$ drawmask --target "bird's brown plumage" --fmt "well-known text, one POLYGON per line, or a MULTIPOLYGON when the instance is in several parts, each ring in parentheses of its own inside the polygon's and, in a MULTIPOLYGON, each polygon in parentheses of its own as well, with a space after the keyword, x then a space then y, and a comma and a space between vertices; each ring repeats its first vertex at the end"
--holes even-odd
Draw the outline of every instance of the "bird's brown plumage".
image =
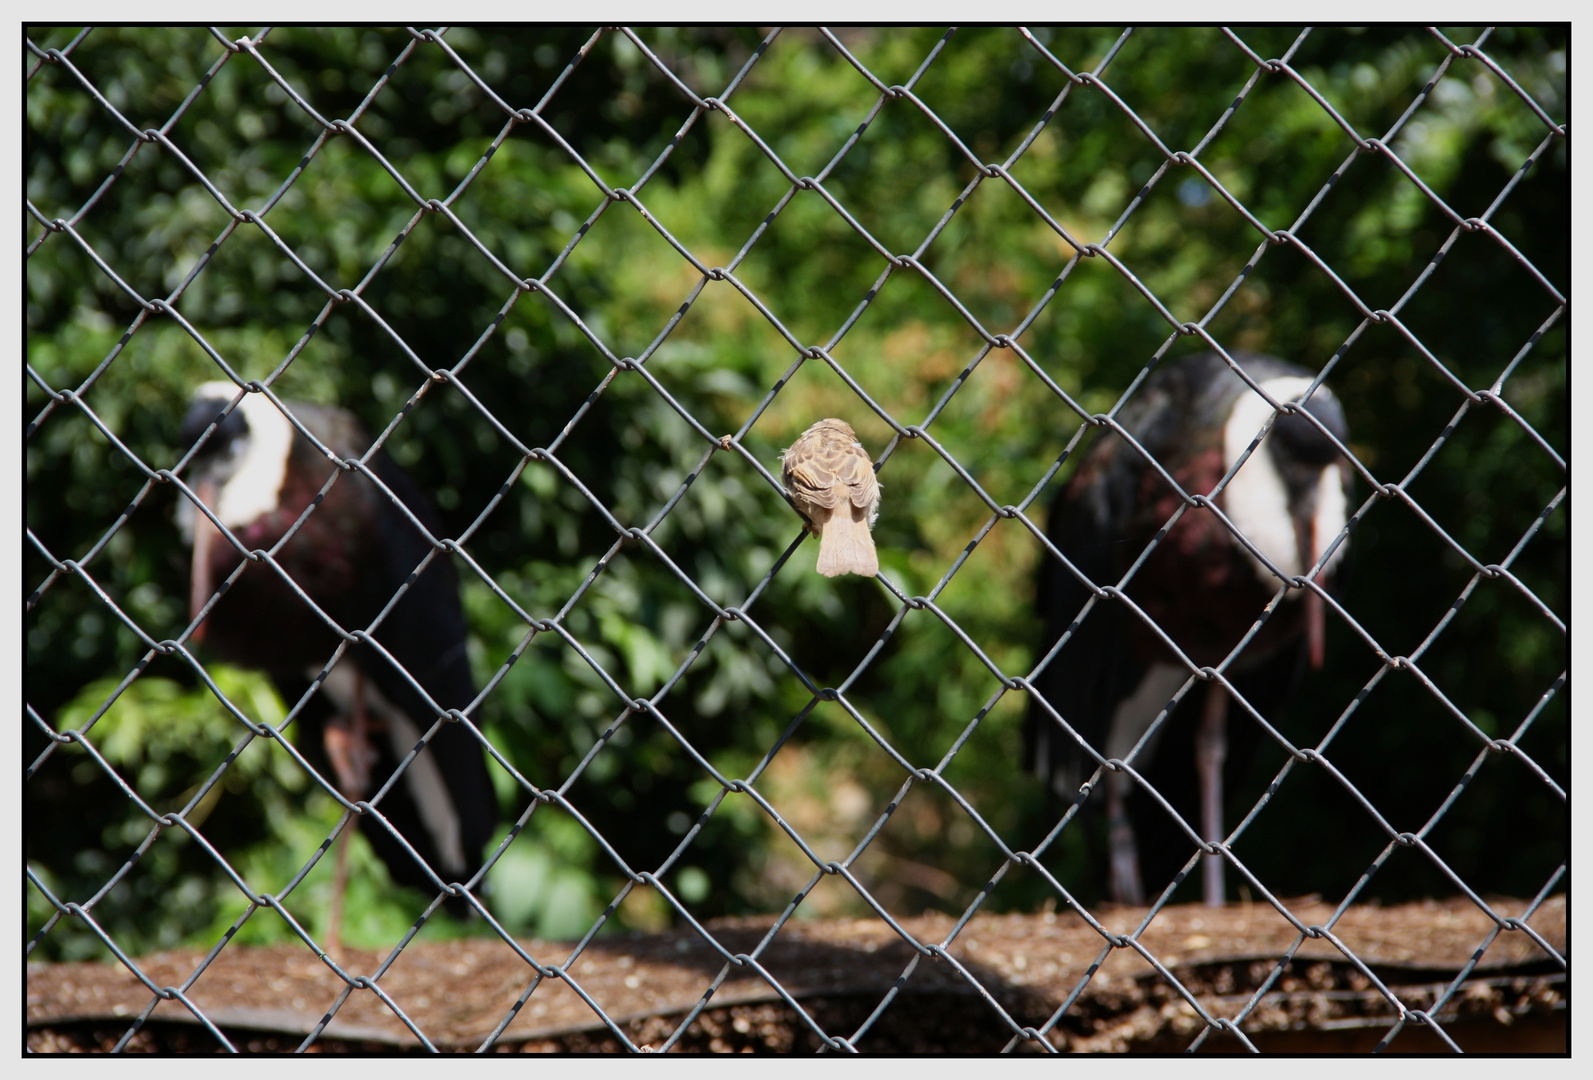
POLYGON ((848 424, 838 419, 826 418, 812 425, 782 455, 782 481, 799 510, 806 515, 821 545, 816 569, 829 578, 849 572, 871 577, 878 573, 878 560, 870 530, 878 512, 880 489, 870 457, 848 424))

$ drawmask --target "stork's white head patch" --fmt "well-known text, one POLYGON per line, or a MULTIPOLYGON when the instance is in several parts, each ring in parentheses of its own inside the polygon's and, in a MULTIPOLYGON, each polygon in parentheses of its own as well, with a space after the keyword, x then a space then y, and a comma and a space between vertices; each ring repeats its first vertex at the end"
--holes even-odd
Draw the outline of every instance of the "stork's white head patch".
MULTIPOLYGON (((249 431, 190 480, 205 479, 217 485, 216 502, 211 508, 228 528, 245 525, 279 507, 293 435, 293 427, 270 400, 259 394, 249 392, 237 406, 249 431)), ((218 381, 201 384, 192 397, 196 401, 208 398, 229 400, 237 394, 237 387, 231 383, 218 381)), ((186 498, 178 505, 178 525, 191 543, 196 510, 186 498)))
MULTIPOLYGON (((1267 441, 1258 446, 1224 490, 1224 510, 1235 526, 1283 573, 1293 578, 1308 569, 1301 564, 1286 482, 1277 468, 1268 447, 1267 441)), ((1274 412, 1263 398, 1246 388, 1235 402, 1224 427, 1225 466, 1231 470, 1274 412)), ((1346 507, 1340 466, 1333 463, 1323 468, 1317 482, 1314 522, 1318 552, 1335 538, 1344 526, 1346 507)), ((1267 393, 1280 402, 1299 401, 1311 384, 1311 378, 1283 375, 1260 383, 1267 393)), ((1283 583, 1246 549, 1260 580, 1271 589, 1283 583)), ((1327 565, 1329 569, 1341 559, 1347 545, 1342 542, 1327 565)))

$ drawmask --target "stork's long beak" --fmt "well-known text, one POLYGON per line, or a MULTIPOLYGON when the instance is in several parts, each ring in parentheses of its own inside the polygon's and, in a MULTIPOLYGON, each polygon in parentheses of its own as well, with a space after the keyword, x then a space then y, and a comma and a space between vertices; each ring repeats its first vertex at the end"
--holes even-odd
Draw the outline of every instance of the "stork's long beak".
MULTIPOLYGON (((197 616, 212 594, 210 551, 214 540, 219 534, 208 516, 196 509, 193 534, 190 591, 190 620, 197 616)), ((196 485, 195 492, 202 503, 214 510, 215 486, 212 481, 201 481, 196 485)), ((193 631, 189 642, 196 644, 204 639, 207 624, 200 623, 193 631)))
MULTIPOLYGON (((1325 605, 1321 595, 1309 589, 1304 596, 1309 661, 1313 670, 1319 670, 1323 666, 1325 651, 1325 605)), ((1321 554, 1316 533, 1315 514, 1302 519, 1296 517, 1295 524, 1297 543, 1302 565, 1309 567, 1315 566, 1321 554)), ((1311 579, 1320 583, 1320 573, 1311 579)))

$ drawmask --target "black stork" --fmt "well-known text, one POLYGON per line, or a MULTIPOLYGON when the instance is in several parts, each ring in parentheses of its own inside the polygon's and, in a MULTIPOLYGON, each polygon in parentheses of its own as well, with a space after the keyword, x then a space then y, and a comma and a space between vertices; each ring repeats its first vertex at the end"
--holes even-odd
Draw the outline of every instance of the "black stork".
MULTIPOLYGON (((1074 633, 1033 681, 1038 694, 1105 759, 1125 759, 1192 673, 1143 620, 1120 601, 1103 599, 1075 626, 1090 593, 1057 559, 1043 555, 1037 598, 1045 624, 1042 657, 1071 626, 1074 633)), ((1124 591, 1198 667, 1217 666, 1237 647, 1283 584, 1211 511, 1191 506, 1140 567, 1124 591)), ((1215 501, 1232 523, 1287 576, 1299 576, 1315 565, 1346 524, 1350 472, 1335 444, 1305 417, 1284 413, 1215 501)), ((1189 495, 1209 494, 1260 433, 1274 410, 1213 351, 1182 359, 1152 373, 1117 419, 1189 495)), ((1110 431, 1101 433, 1050 511, 1048 537, 1058 550, 1097 586, 1116 585, 1181 505, 1176 492, 1128 442, 1110 431)), ((1262 731, 1247 714, 1227 733, 1228 693, 1213 681, 1193 687, 1130 763, 1205 839, 1223 840, 1222 791, 1242 778, 1262 731)), ((1195 852, 1190 836, 1125 774, 1109 771, 1104 775, 1110 891, 1118 903, 1144 903, 1143 879, 1163 888, 1195 852)), ((1225 672, 1244 699, 1269 721, 1286 705, 1307 665, 1321 667, 1324 609, 1321 596, 1298 588, 1287 595, 1225 672)), ((1027 765, 1060 796, 1073 803, 1096 765, 1037 699, 1032 699, 1025 730, 1027 765)), ((1298 402, 1313 381, 1311 372, 1269 356, 1234 351, 1234 361, 1278 402, 1298 402)), ((1326 386, 1320 386, 1303 407, 1342 443, 1347 435, 1342 406, 1326 386)), ((1224 903, 1223 859, 1205 858, 1205 903, 1224 903)), ((1328 587, 1346 549, 1341 541, 1314 580, 1328 587)))
MULTIPOLYGON (((418 566, 430 547, 417 529, 375 484, 355 470, 344 473, 275 557, 279 565, 316 605, 348 632, 367 628, 418 566)), ((193 462, 189 485, 248 550, 268 549, 284 537, 337 469, 262 393, 250 392, 222 420, 193 462)), ((374 649, 361 645, 348 650, 300 715, 295 741, 319 769, 329 764, 340 789, 350 801, 373 798, 438 717, 407 679, 374 649)), ((499 815, 481 747, 459 723, 446 723, 376 806, 419 856, 445 882, 464 882, 477 872, 499 815)), ((193 637, 228 662, 266 672, 290 706, 300 699, 336 651, 338 637, 269 565, 250 565, 219 599, 193 637)), ((375 638, 440 707, 461 710, 475 697, 455 572, 449 558, 437 557, 421 573, 379 626, 375 638)), ((179 523, 192 546, 191 605, 195 615, 244 558, 186 497, 179 502, 179 523)), ((360 457, 372 441, 355 416, 340 408, 295 402, 285 403, 304 428, 342 458, 360 457)), ((372 825, 363 832, 396 881, 436 895, 435 885, 413 855, 383 827, 372 825)), ((370 460, 370 468, 435 537, 443 534, 427 497, 384 451, 370 460)), ((184 446, 195 442, 238 395, 234 384, 214 381, 196 389, 182 424, 184 446)), ((328 938, 337 943, 348 839, 357 817, 340 837, 328 938)), ((456 917, 470 913, 469 901, 451 896, 445 904, 456 917)))

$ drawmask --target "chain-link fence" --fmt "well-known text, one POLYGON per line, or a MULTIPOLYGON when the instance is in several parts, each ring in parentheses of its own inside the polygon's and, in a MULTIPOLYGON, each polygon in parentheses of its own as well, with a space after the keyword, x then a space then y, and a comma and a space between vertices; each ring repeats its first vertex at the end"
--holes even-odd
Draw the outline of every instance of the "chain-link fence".
MULTIPOLYGON (((1193 1044, 1238 1039, 1304 942, 1326 940, 1387 999, 1391 1039, 1436 1019, 1500 936, 1525 936, 1563 969, 1532 915, 1564 885, 1567 839, 1565 302, 1568 273, 1564 29, 1454 32, 1383 27, 1375 31, 741 31, 32 29, 27 37, 27 807, 29 957, 114 957, 150 991, 122 1047, 162 1001, 180 1001, 224 1048, 234 1045, 189 993, 223 951, 271 939, 302 943, 345 983, 307 1047, 354 995, 375 995, 430 1049, 431 1036, 381 980, 419 934, 447 926, 497 937, 524 962, 524 981, 482 1048, 490 1048, 549 979, 570 986, 626 1048, 639 1048, 575 968, 602 931, 688 925, 721 963, 657 1050, 677 1045, 731 974, 752 970, 832 1050, 868 1050, 870 1031, 924 964, 953 971, 1009 1048, 1054 1049, 1055 1028, 1113 954, 1137 953, 1199 1018, 1193 1044), (1259 347, 1298 363, 1344 402, 1348 437, 1315 422, 1354 475, 1345 525, 1314 552, 1351 554, 1334 588, 1278 570, 1244 640, 1212 664, 1157 625, 1125 576, 1092 581, 1047 534, 1047 511, 1093 445, 1133 433, 1120 420, 1158 366, 1213 349, 1264 397, 1242 358, 1259 347), (1138 805, 1190 837, 1178 877, 1151 881, 1132 933, 1107 928, 1096 808, 1111 773, 1143 779, 1149 751, 1086 744, 1085 800, 1061 804, 1023 770, 1022 718, 1049 663, 1110 604, 1161 637, 1179 663, 1175 702, 1215 682, 1261 746, 1216 844, 1154 791, 1138 805), (1296 935, 1240 1009, 1217 1015, 1144 941, 1170 902, 1198 895, 1201 851, 1220 857, 1239 896, 1286 919, 1296 935), (811 421, 834 414, 856 426, 883 484, 877 579, 819 579, 777 457, 811 421), (912 947, 898 983, 854 1030, 827 1030, 762 958, 793 920, 818 914, 879 919, 912 947), (1100 935, 1096 962, 1044 1024, 1016 1019, 954 950, 976 913, 1040 908, 1073 911, 1100 935), (1357 904, 1422 895, 1467 896, 1493 923, 1471 960, 1426 1009, 1406 1003, 1335 929, 1357 904), (304 504, 258 545, 197 480, 228 415, 284 416, 319 461, 304 504), (467 881, 448 877, 393 808, 405 783, 460 741, 482 753, 504 819, 467 881), (348 625, 290 558, 344 492, 399 510, 372 549, 414 551, 372 618, 348 625), (417 697, 415 739, 359 794, 299 735, 357 662, 368 680, 417 697), (229 588, 276 582, 330 644, 295 696, 274 697, 265 655, 225 664, 200 629, 229 588), (1327 666, 1286 711, 1256 710, 1230 676, 1257 631, 1305 592, 1326 605, 1327 666), (444 701, 393 640, 404 599, 436 565, 459 577, 474 696, 444 701), (388 950, 369 972, 327 953, 323 920, 340 839, 356 833, 401 854, 354 855, 346 932, 388 950), (238 565, 188 599, 184 514, 238 565), (207 949, 181 984, 150 980, 140 953, 202 940, 207 949), (1085 585, 1082 613, 1035 611, 1039 564, 1085 585), (193 391, 218 379, 234 388, 196 440, 176 435, 193 391), (303 401, 354 409, 375 437, 339 444, 303 401), (715 915, 773 915, 753 948, 725 948, 715 915), (419 891, 371 897, 369 881, 420 860, 419 891), (905 919, 929 909, 955 917, 944 938, 914 937, 905 919), (539 956, 516 938, 532 930, 579 939, 567 953, 539 956), (1308 925, 1288 896, 1326 895, 1334 915, 1308 925), (424 513, 382 462, 392 459, 426 492, 424 513), (1053 648, 1038 627, 1059 614, 1067 630, 1053 648)), ((1158 461, 1172 517, 1223 515, 1222 487, 1188 490, 1158 461)), ((1261 422, 1309 412, 1269 398, 1261 422)))

